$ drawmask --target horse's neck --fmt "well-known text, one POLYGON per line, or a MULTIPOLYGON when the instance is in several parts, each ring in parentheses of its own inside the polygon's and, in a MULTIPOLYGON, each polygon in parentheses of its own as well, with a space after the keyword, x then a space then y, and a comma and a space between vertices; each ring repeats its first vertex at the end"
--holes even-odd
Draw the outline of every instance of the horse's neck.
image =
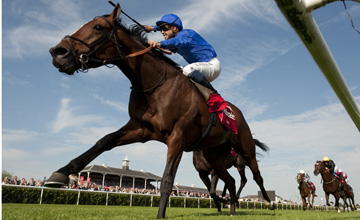
POLYGON ((327 173, 324 172, 322 173, 321 173, 323 180, 327 182, 327 181, 331 181, 335 178, 336 178, 333 174, 326 172, 327 173))

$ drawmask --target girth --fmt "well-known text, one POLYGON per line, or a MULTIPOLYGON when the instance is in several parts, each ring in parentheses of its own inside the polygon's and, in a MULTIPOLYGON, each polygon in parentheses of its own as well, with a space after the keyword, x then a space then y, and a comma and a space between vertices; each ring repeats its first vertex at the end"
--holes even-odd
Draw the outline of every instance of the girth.
POLYGON ((216 123, 217 117, 217 113, 213 113, 215 112, 211 113, 210 113, 208 122, 204 129, 203 129, 201 137, 192 145, 189 147, 184 149, 185 152, 189 152, 194 150, 200 144, 205 140, 211 131, 213 127, 216 123))

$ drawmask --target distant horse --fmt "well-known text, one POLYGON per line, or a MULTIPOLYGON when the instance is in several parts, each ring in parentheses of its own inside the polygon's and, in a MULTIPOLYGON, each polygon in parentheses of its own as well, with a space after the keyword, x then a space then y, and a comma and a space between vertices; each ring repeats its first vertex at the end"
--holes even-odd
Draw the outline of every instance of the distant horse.
POLYGON ((191 81, 176 68, 176 64, 157 50, 148 46, 144 30, 139 26, 125 27, 118 18, 121 12, 120 5, 117 4, 111 14, 98 17, 86 23, 70 36, 65 36, 58 45, 50 49, 53 60, 53 65, 66 74, 73 75, 75 71, 83 71, 105 65, 114 65, 118 67, 132 84, 129 105, 130 121, 120 129, 103 137, 91 148, 52 174, 46 182, 47 186, 57 186, 68 183, 68 174, 77 173, 103 152, 108 151, 118 146, 139 142, 143 143, 153 139, 166 144, 168 148, 166 164, 162 178, 160 190, 161 194, 157 218, 165 218, 166 205, 172 190, 176 173, 184 151, 202 151, 216 173, 229 189, 231 200, 230 214, 234 216, 236 199, 235 192, 235 181, 227 171, 224 162, 216 160, 217 156, 229 151, 232 146, 238 154, 241 154, 253 173, 254 179, 263 190, 263 179, 258 168, 255 152, 255 144, 249 127, 239 109, 230 103, 227 103, 232 109, 236 119, 238 134, 234 134, 225 129, 218 118, 207 138, 200 143, 198 142, 208 121, 210 113, 205 99, 191 81), (192 147, 194 143, 199 143, 196 147, 192 147))
POLYGON ((306 198, 307 198, 309 205, 309 209, 312 210, 313 208, 314 199, 316 196, 315 192, 316 190, 315 186, 313 185, 314 188, 312 189, 305 180, 305 174, 303 173, 298 173, 297 177, 297 181, 299 185, 300 194, 302 199, 303 205, 303 210, 305 211, 307 207, 307 205, 306 198), (313 199, 310 201, 311 197, 313 199))
POLYGON ((350 207, 352 211, 353 211, 357 210, 356 205, 354 199, 354 193, 352 187, 348 184, 346 185, 348 185, 350 189, 347 193, 347 197, 349 200, 350 207))
POLYGON ((342 188, 341 192, 342 198, 345 197, 349 200, 349 204, 348 205, 347 200, 344 200, 344 211, 345 209, 345 208, 349 208, 353 211, 357 210, 356 205, 354 199, 354 193, 352 188, 349 184, 345 182, 343 187, 342 188))
POLYGON ((341 186, 341 182, 331 173, 327 167, 326 168, 322 162, 323 161, 316 161, 315 165, 314 174, 316 176, 318 176, 318 174, 321 174, 323 182, 323 190, 325 191, 326 201, 326 205, 330 207, 329 198, 330 193, 334 196, 335 200, 335 206, 340 214, 339 204, 339 200, 341 197, 344 201, 344 208, 345 210, 345 205, 347 205, 346 200, 346 193, 342 193, 341 186))
MULTIPOLYGON (((221 199, 216 194, 216 188, 218 180, 219 179, 209 163, 205 159, 202 151, 193 151, 193 163, 195 168, 198 172, 201 179, 207 188, 209 192, 211 197, 212 197, 219 212, 221 212, 221 203, 228 202, 223 199, 225 197, 227 188, 225 184, 221 199), (211 174, 211 180, 207 176, 211 174)), ((231 168, 232 166, 236 167, 241 177, 241 183, 238 191, 235 197, 239 198, 241 192, 247 181, 245 174, 245 169, 246 163, 240 154, 236 154, 235 157, 230 155, 229 156, 229 151, 228 154, 222 154, 224 155, 218 155, 217 160, 222 161, 226 161, 225 165, 227 169, 231 168)), ((266 152, 270 149, 267 146, 256 139, 254 139, 256 145, 261 149, 266 152)), ((266 190, 263 194, 263 195, 267 195, 266 190)), ((270 203, 272 201, 266 200, 270 203)))

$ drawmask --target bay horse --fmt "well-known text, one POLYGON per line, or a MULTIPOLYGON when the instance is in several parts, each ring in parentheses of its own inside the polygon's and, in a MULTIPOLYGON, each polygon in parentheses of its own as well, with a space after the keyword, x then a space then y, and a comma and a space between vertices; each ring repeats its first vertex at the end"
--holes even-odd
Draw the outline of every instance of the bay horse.
POLYGON ((317 195, 315 193, 316 189, 315 185, 312 184, 314 188, 312 189, 305 180, 305 174, 303 173, 298 173, 297 176, 297 181, 299 185, 298 188, 300 191, 300 195, 302 199, 303 205, 303 210, 305 211, 307 207, 307 205, 306 198, 307 198, 309 205, 309 209, 312 210, 313 208, 314 199, 317 195), (311 198, 311 202, 310 200, 311 198))
POLYGON ((354 199, 354 193, 352 187, 344 180, 343 186, 341 190, 341 192, 342 198, 346 197, 349 201, 349 205, 347 202, 347 200, 344 200, 344 211, 346 207, 348 210, 349 206, 352 211, 353 211, 357 210, 356 205, 354 199))
POLYGON ((352 211, 353 211, 357 210, 356 205, 354 199, 354 193, 352 187, 348 184, 347 184, 350 189, 349 191, 345 191, 344 189, 344 193, 346 193, 346 195, 349 200, 350 207, 352 211))
POLYGON ((346 193, 342 191, 341 182, 331 173, 327 167, 326 168, 322 162, 323 161, 316 161, 315 166, 314 173, 315 177, 321 174, 323 182, 323 189, 325 193, 326 201, 326 205, 330 207, 329 198, 330 193, 334 196, 335 200, 335 206, 340 214, 339 204, 339 200, 341 197, 344 201, 344 211, 345 209, 345 205, 347 205, 346 198, 346 193))
MULTIPOLYGON (((201 179, 207 188, 210 194, 211 198, 213 198, 215 204, 219 212, 221 212, 221 203, 226 203, 227 201, 223 198, 225 197, 227 188, 225 184, 221 198, 216 195, 216 188, 219 178, 214 171, 209 163, 205 158, 202 151, 193 151, 193 163, 195 168, 198 172, 201 179), (211 180, 209 179, 208 175, 211 175, 211 180)), ((240 175, 241 179, 240 186, 236 194, 236 197, 239 198, 240 194, 246 183, 247 179, 245 173, 245 166, 247 165, 245 161, 240 154, 236 154, 235 156, 231 156, 229 151, 228 154, 218 155, 217 160, 225 161, 226 170, 234 166, 238 171, 240 175)), ((263 143, 256 139, 254 139, 255 144, 261 149, 266 152, 270 149, 263 143)), ((271 203, 269 198, 265 189, 260 187, 263 195, 267 202, 271 203)))
POLYGON ((230 214, 234 216, 236 199, 235 192, 235 181, 226 170, 224 161, 216 161, 217 156, 233 147, 236 152, 241 155, 249 166, 258 185, 263 187, 263 179, 259 170, 255 155, 255 144, 249 127, 241 111, 232 104, 228 102, 236 118, 238 134, 234 134, 223 127, 218 118, 207 138, 200 143, 195 148, 191 148, 200 138, 209 118, 209 109, 204 98, 191 81, 176 68, 176 64, 162 53, 148 46, 144 31, 141 26, 125 27, 119 18, 121 11, 120 5, 117 3, 110 15, 99 16, 83 25, 70 36, 66 36, 54 47, 50 49, 53 65, 61 71, 72 76, 77 70, 84 71, 106 65, 116 65, 129 80, 132 86, 128 110, 130 118, 126 125, 114 132, 106 135, 96 142, 94 146, 52 174, 45 184, 56 187, 68 183, 68 175, 77 173, 103 152, 111 150, 115 147, 138 142, 144 143, 150 140, 156 140, 168 146, 166 163, 161 182, 160 190, 161 194, 157 219, 165 218, 166 205, 172 190, 176 173, 184 151, 202 151, 218 176, 224 181, 230 192, 230 214), (136 53, 145 50, 147 53, 136 53))

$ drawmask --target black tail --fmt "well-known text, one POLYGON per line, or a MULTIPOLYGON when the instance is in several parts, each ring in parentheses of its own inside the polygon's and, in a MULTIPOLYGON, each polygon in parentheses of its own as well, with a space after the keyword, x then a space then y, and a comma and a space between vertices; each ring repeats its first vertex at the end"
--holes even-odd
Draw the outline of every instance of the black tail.
POLYGON ((270 150, 268 146, 265 144, 256 139, 254 139, 255 145, 257 146, 265 152, 268 152, 270 150))

